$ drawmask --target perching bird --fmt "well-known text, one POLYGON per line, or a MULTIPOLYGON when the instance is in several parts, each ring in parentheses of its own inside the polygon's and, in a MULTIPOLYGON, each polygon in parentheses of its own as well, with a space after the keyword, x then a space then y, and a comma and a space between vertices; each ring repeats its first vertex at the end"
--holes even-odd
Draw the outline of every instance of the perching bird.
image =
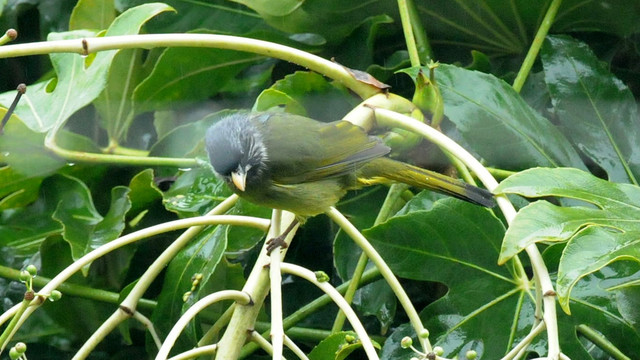
POLYGON ((225 117, 209 128, 206 134, 206 148, 212 166, 217 176, 224 180, 236 194, 250 202, 272 208, 290 211, 302 219, 322 213, 335 204, 350 190, 374 184, 400 182, 423 189, 428 189, 447 194, 481 206, 492 207, 495 203, 491 192, 443 175, 385 157, 391 150, 377 138, 369 135, 361 128, 346 121, 325 123, 301 116, 283 113, 237 113, 225 117))

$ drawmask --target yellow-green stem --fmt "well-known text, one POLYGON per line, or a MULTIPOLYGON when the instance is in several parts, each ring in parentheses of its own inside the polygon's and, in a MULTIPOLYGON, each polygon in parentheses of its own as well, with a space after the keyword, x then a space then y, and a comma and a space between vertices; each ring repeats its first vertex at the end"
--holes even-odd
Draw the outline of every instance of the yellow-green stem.
MULTIPOLYGON (((383 204, 374 222, 374 226, 379 224, 388 219, 390 216, 395 203, 401 198, 403 192, 409 188, 406 184, 393 184, 390 188, 383 204)), ((360 281, 368 263, 368 258, 366 253, 362 252, 355 267, 352 277, 344 297, 347 302, 351 305, 356 291, 360 285, 360 281)), ((339 311, 334 322, 331 332, 334 333, 342 330, 344 323, 346 319, 346 315, 341 311, 339 311)))
POLYGON ((543 19, 520 69, 513 84, 513 88, 518 92, 520 92, 534 64, 544 40, 550 29, 553 23, 558 10, 563 0, 553 0, 550 5, 543 19))
POLYGON ((398 5, 402 26, 406 44, 409 55, 411 66, 420 66, 420 58, 413 31, 413 27, 411 23, 411 18, 409 9, 409 5, 407 3, 408 0, 398 0, 398 5))

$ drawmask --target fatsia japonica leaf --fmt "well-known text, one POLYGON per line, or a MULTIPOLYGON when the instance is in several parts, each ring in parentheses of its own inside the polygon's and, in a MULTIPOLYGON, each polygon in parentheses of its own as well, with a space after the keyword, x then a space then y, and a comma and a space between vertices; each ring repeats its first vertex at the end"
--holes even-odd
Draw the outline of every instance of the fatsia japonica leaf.
MULTIPOLYGON (((79 180, 71 177, 65 177, 65 180, 57 190, 66 194, 61 199, 52 215, 52 217, 62 225, 62 237, 70 244, 72 258, 76 260, 99 247, 117 238, 125 228, 125 216, 131 205, 128 195, 129 191, 128 187, 118 186, 112 189, 111 205, 108 212, 103 217, 95 208, 91 194, 86 185, 79 180)), ((82 270, 86 276, 90 265, 86 265, 82 270)))
POLYGON ((222 88, 244 69, 251 65, 266 59, 264 56, 250 53, 230 50, 207 48, 203 47, 199 48, 174 47, 166 49, 159 58, 148 77, 141 81, 133 92, 134 110, 136 114, 152 110, 165 109, 202 100, 221 92, 222 88))
POLYGON ((69 30, 90 29, 99 30, 108 28, 109 24, 114 20, 116 14, 114 2, 109 0, 79 0, 74 8, 69 21, 69 30))
POLYGON ((637 141, 640 136, 640 123, 635 99, 629 88, 616 78, 585 44, 566 36, 549 36, 545 41, 541 54, 545 77, 555 113, 563 128, 566 135, 579 149, 607 172, 610 181, 621 182, 638 183, 640 174, 640 146, 637 141))
MULTIPOLYGON (((221 260, 227 245, 226 226, 211 226, 206 228, 199 234, 183 249, 179 252, 169 265, 165 276, 161 294, 158 299, 158 304, 154 310, 151 319, 160 335, 165 337, 182 313, 187 302, 190 306, 197 301, 200 289, 213 273, 221 260), (193 283, 198 273, 201 278, 197 283, 193 283)), ((191 326, 182 334, 180 342, 176 345, 176 349, 188 349, 197 343, 195 326, 191 326)))
MULTIPOLYGON (((425 2, 416 2, 416 6, 432 42, 448 43, 456 47, 464 46, 490 54, 524 53, 529 46, 549 6, 550 1, 539 1, 517 0, 506 3, 501 0, 461 0, 453 2, 446 0, 436 0, 425 2)), ((552 31, 556 32, 567 31, 585 31, 611 33, 620 36, 628 36, 640 29, 637 19, 640 9, 637 4, 624 0, 596 1, 567 0, 562 2, 553 24, 552 31)))
POLYGON ((393 218, 364 232, 397 276, 424 281, 435 281, 445 284, 449 289, 447 294, 427 307, 421 315, 431 333, 432 342, 445 348, 445 356, 450 357, 463 349, 474 348, 484 359, 496 359, 504 355, 511 339, 524 335, 527 319, 516 316, 523 305, 529 302, 522 284, 511 273, 508 267, 499 267, 496 261, 504 231, 502 223, 486 209, 454 199, 444 199, 436 202, 430 210, 413 212, 393 218))
POLYGON ((585 168, 578 154, 565 137, 553 124, 530 107, 510 85, 492 75, 468 70, 450 65, 441 64, 436 70, 435 78, 445 103, 445 114, 456 126, 464 138, 480 156, 484 158, 492 165, 508 169, 524 169, 534 166, 570 166, 580 168, 585 168), (500 146, 496 146, 495 140, 500 138, 500 146))
POLYGON ((345 359, 354 351, 362 348, 362 343, 358 341, 356 333, 352 331, 346 331, 332 334, 319 343, 309 354, 309 360, 341 360, 345 359))
MULTIPOLYGON (((52 80, 29 85, 27 92, 16 108, 15 112, 24 123, 31 129, 38 132, 45 132, 54 126, 65 121, 78 110, 92 102, 104 90, 107 75, 111 62, 117 51, 113 50, 99 53, 85 58, 79 54, 65 53, 51 53, 50 57, 56 76, 52 80)), ((105 36, 137 34, 144 23, 157 14, 172 9, 166 5, 157 3, 150 3, 129 10, 122 14, 115 20, 107 31, 105 36)), ((61 33, 51 33, 47 40, 64 40, 96 37, 96 33, 84 30, 61 33)), ((15 92, 0 94, 0 104, 7 107, 15 97, 15 92)))
MULTIPOLYGON (((206 29, 227 34, 243 34, 267 27, 261 18, 241 4, 225 0, 192 1, 174 0, 167 0, 163 2, 176 9, 176 13, 159 17, 148 25, 149 31, 155 33, 180 33, 198 29, 206 29)), ((121 0, 117 3, 123 8, 130 8, 143 4, 148 0, 121 0)))
POLYGON ((355 98, 349 94, 348 90, 338 83, 329 81, 318 73, 298 71, 279 80, 258 96, 252 110, 263 111, 284 105, 285 111, 325 121, 333 121, 339 119, 357 104, 355 98))
POLYGON ((540 201, 531 204, 519 211, 505 236, 500 259, 503 263, 530 244, 547 241, 568 241, 559 264, 557 287, 560 303, 567 312, 571 288, 583 277, 601 269, 611 263, 622 259, 640 261, 640 219, 640 188, 633 185, 612 183, 576 169, 566 168, 549 169, 535 168, 514 175, 503 181, 495 191, 499 193, 510 193, 530 197, 556 196, 579 200, 594 206, 561 207, 540 201))
POLYGON ((0 168, 0 181, 3 185, 0 189, 0 211, 13 208, 20 208, 25 206, 34 201, 37 197, 39 187, 43 179, 35 175, 26 177, 15 172, 15 170, 8 166, 5 166, 0 168))

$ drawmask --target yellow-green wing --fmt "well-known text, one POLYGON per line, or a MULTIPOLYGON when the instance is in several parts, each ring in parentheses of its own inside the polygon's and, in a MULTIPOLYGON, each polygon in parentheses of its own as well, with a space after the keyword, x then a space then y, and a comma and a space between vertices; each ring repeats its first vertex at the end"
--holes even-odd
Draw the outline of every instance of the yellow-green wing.
POLYGON ((304 117, 290 114, 271 114, 267 116, 263 115, 257 116, 255 121, 259 122, 264 134, 263 141, 267 150, 267 160, 271 178, 275 181, 282 184, 291 184, 314 181, 327 178, 341 176, 355 171, 360 164, 385 155, 391 150, 376 138, 369 136, 361 128, 346 121, 339 121, 328 123, 324 123, 304 117))

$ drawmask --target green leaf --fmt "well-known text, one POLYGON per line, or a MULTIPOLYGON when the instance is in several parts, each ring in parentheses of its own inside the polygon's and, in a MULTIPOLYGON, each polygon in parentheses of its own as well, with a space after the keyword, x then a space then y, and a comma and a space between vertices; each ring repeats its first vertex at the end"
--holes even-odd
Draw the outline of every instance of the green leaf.
MULTIPOLYGON (((249 227, 237 226, 229 227, 227 235, 229 244, 227 250, 229 252, 239 252, 248 250, 252 248, 257 244, 265 237, 265 233, 261 230, 249 227)), ((227 214, 232 215, 239 215, 263 218, 270 218, 273 209, 256 205, 240 198, 239 200, 227 214)))
POLYGON ((516 174, 506 179, 493 191, 497 194, 501 193, 516 194, 527 197, 540 197, 551 196, 564 197, 584 201, 605 210, 614 212, 622 216, 637 213, 640 206, 640 188, 627 184, 619 184, 606 181, 581 170, 570 168, 533 168, 516 174))
MULTIPOLYGON (((81 108, 92 102, 102 91, 106 84, 106 78, 111 62, 117 51, 113 50, 98 53, 86 60, 93 59, 89 64, 80 54, 62 53, 53 53, 49 55, 56 74, 56 79, 31 85, 16 109, 15 114, 31 129, 38 132, 44 132, 50 129, 56 124, 60 124, 81 108)), ((137 34, 145 22, 159 13, 170 10, 167 5, 156 3, 151 3, 129 10, 118 17, 106 32, 106 36, 137 34)), ((63 33, 51 33, 47 40, 63 40, 88 38, 95 37, 95 33, 88 31, 72 31, 63 33)), ((0 95, 0 104, 8 106, 15 95, 14 91, 0 95)))
POLYGON ((177 47, 166 49, 159 58, 150 75, 141 82, 135 89, 133 96, 135 112, 140 113, 152 110, 163 109, 180 104, 185 104, 205 99, 216 94, 242 70, 251 65, 264 60, 264 56, 249 53, 227 50, 204 48, 182 48, 177 47))
MULTIPOLYGON (((435 77, 445 103, 445 114, 455 125, 469 145, 493 166, 508 169, 524 169, 534 166, 569 166, 585 168, 578 154, 560 131, 546 119, 532 109, 508 84, 492 75, 463 69, 455 66, 441 64, 436 70, 435 77), (500 139, 500 146, 495 146, 495 139, 500 139)), ((416 67, 413 71, 419 71, 416 67)))
POLYGON ((252 110, 255 111, 282 111, 289 113, 303 116, 307 116, 304 106, 286 93, 276 89, 270 88, 261 92, 256 101, 252 110))
POLYGON ((285 105, 287 109, 292 109, 294 113, 325 121, 334 121, 339 119, 353 108, 357 103, 356 99, 340 84, 328 81, 318 73, 297 71, 276 82, 272 87, 261 94, 254 105, 254 110, 265 110, 278 105, 285 105))
POLYGON ((621 289, 617 294, 616 301, 618 308, 618 310, 624 319, 634 328, 636 332, 640 333, 640 287, 637 285, 621 289))
POLYGON ((115 9, 113 1, 105 0, 79 0, 74 8, 69 21, 69 30, 91 29, 96 30, 107 29, 115 17, 115 9))
MULTIPOLYGON (((58 328, 64 329, 76 335, 92 333, 98 327, 114 312, 113 305, 79 296, 67 296, 63 294, 62 298, 58 301, 46 304, 42 309, 47 315, 53 319, 58 328)), ((70 265, 73 261, 70 256, 69 244, 56 235, 47 239, 40 246, 41 265, 38 274, 49 278, 53 278, 70 265)), ((92 287, 96 287, 92 277, 83 277, 79 274, 75 274, 69 279, 71 283, 92 287)), ((28 335, 33 336, 46 336, 46 333, 40 333, 45 329, 39 329, 28 335)))
POLYGON ((44 180, 41 186, 38 198, 34 203, 26 207, 16 209, 11 212, 3 212, 3 216, 0 220, 0 248, 11 249, 11 252, 17 256, 26 257, 33 255, 38 251, 39 247, 44 240, 49 237, 61 233, 62 227, 59 222, 52 219, 52 215, 59 203, 66 196, 66 192, 62 190, 67 187, 68 181, 66 177, 59 176, 55 176, 44 180))
POLYGON ((357 339, 357 335, 353 331, 343 332, 334 333, 320 342, 309 354, 309 360, 327 360, 331 359, 336 360, 341 360, 345 359, 354 351, 362 348, 362 343, 359 341, 348 342, 347 337, 353 338, 357 339))
POLYGON ((133 103, 132 98, 135 87, 139 84, 145 74, 142 64, 142 57, 143 51, 139 49, 126 49, 118 52, 114 58, 111 64, 106 87, 94 103, 102 121, 102 125, 107 131, 110 140, 119 142, 123 140, 127 133, 128 127, 133 119, 133 103))
POLYGON ((640 147, 636 141, 640 136, 640 130, 637 125, 638 117, 637 106, 634 97, 629 88, 616 78, 585 44, 566 36, 549 36, 545 41, 541 54, 546 81, 557 117, 564 128, 565 134, 579 149, 607 172, 611 181, 637 183, 640 172, 640 147))
MULTIPOLYGON (((125 228, 124 218, 131 205, 128 195, 129 189, 125 187, 119 186, 112 189, 112 197, 110 209, 104 217, 100 215, 94 206, 90 191, 85 184, 74 178, 66 177, 65 185, 57 190, 65 193, 52 216, 55 220, 59 221, 63 228, 62 236, 71 246, 72 259, 76 260, 99 247, 117 238, 125 228)), ((83 267, 83 274, 87 275, 90 264, 83 267)))
MULTIPOLYGON (((549 1, 534 1, 520 0, 511 2, 507 5, 502 0, 462 0, 454 2, 443 0, 426 2, 416 2, 416 7, 431 41, 445 44, 459 52, 461 46, 493 55, 523 54, 529 46, 550 3, 549 1)), ((640 30, 640 26, 637 21, 638 8, 624 0, 616 0, 604 2, 598 1, 564 0, 561 4, 552 27, 552 32, 602 32, 625 37, 640 30)))
POLYGON ((606 341, 610 342, 629 358, 634 358, 640 345, 640 336, 633 324, 627 320, 619 310, 620 292, 614 288, 625 284, 632 278, 637 282, 640 268, 637 262, 624 261, 615 263, 584 277, 572 290, 570 304, 572 312, 570 316, 559 312, 559 330, 563 352, 567 351, 567 355, 575 359, 585 359, 579 352, 589 352, 593 359, 611 358, 609 354, 603 354, 601 349, 586 341, 581 331, 580 327, 585 325, 596 331, 606 341))
POLYGON ((202 215, 209 211, 216 205, 232 194, 224 182, 220 181, 209 167, 201 167, 180 173, 169 190, 163 193, 163 203, 168 211, 174 212, 182 216, 191 216, 202 215))
MULTIPOLYGON (((197 2, 177 0, 167 0, 163 2, 176 9, 176 14, 162 16, 155 19, 148 26, 149 32, 164 33, 180 33, 200 29, 205 29, 230 34, 244 34, 267 27, 259 16, 241 4, 224 0, 210 0, 205 2, 201 1, 197 2)), ((144 4, 147 0, 123 0, 118 2, 121 7, 128 8, 144 4)))
MULTIPOLYGON (((45 135, 35 131, 26 126, 17 116, 13 115, 6 125, 4 134, 0 138, 0 162, 8 164, 15 172, 26 177, 42 177, 47 176, 53 173, 64 165, 65 161, 45 149, 44 144, 45 135)), ((2 109, 0 114, 6 113, 6 110, 2 109)))
POLYGON ((150 156, 169 157, 206 156, 204 151, 203 140, 208 128, 224 117, 237 112, 238 111, 224 110, 206 116, 200 120, 196 121, 176 127, 169 131, 156 142, 150 150, 150 156), (189 138, 189 142, 184 140, 189 138))
POLYGON ((508 268, 500 267, 496 264, 504 228, 500 221, 485 209, 454 199, 445 199, 436 202, 431 210, 414 212, 395 218, 364 232, 397 276, 418 280, 441 282, 449 288, 449 293, 424 309, 422 316, 436 343, 445 349, 445 356, 454 355, 467 346, 473 346, 484 358, 493 359, 503 356, 513 337, 523 335, 520 322, 532 320, 514 316, 528 300, 520 283, 512 278, 508 268), (474 346, 481 335, 483 345, 474 346), (502 323, 499 329, 489 324, 502 323))
POLYGON ((162 192, 159 190, 154 181, 153 170, 149 169, 146 169, 135 175, 130 181, 129 185, 130 191, 129 196, 131 203, 131 213, 136 215, 140 212, 145 210, 154 202, 162 198, 162 192))
POLYGON ((563 252, 558 271, 557 289, 559 303, 568 314, 570 312, 569 303, 571 291, 584 277, 601 269, 614 261, 629 260, 640 262, 640 230, 630 231, 615 231, 591 225, 569 240, 563 252))
POLYGON ((43 178, 35 176, 24 176, 18 173, 12 168, 8 166, 0 167, 0 183, 4 185, 0 189, 0 211, 1 211, 13 208, 21 208, 33 202, 38 196, 38 191, 43 178))
POLYGON ((391 30, 394 19, 386 14, 380 14, 371 16, 363 20, 353 31, 349 36, 343 39, 343 44, 349 44, 349 46, 338 46, 332 53, 332 57, 341 64, 350 68, 357 69, 365 69, 374 62, 376 39, 382 34, 384 34, 391 30))
POLYGON ((294 1, 290 0, 276 5, 267 0, 257 1, 240 0, 240 2, 254 10, 270 25, 276 28, 289 33, 310 33, 319 34, 330 42, 338 43, 351 33, 367 19, 373 16, 384 14, 395 14, 397 11, 391 2, 376 0, 368 2, 365 7, 360 1, 328 0, 316 0, 294 1))
POLYGON ((357 308, 358 312, 365 316, 375 316, 380 324, 380 334, 385 335, 395 319, 397 307, 397 300, 395 295, 385 280, 378 280, 357 290, 353 302, 357 308))
MULTIPOLYGON (((191 305, 197 301, 197 287, 205 283, 213 273, 221 260, 227 245, 226 226, 211 226, 202 231, 182 250, 176 256, 169 265, 165 276, 161 294, 158 298, 158 304, 154 310, 151 319, 162 338, 167 334, 185 309, 185 305, 191 305), (193 276, 200 273, 204 278, 194 289, 193 282, 193 276)), ((197 343, 196 330, 192 325, 183 334, 174 350, 190 348, 197 343)))
POLYGON ((613 262, 625 259, 640 261, 640 255, 637 244, 640 238, 640 188, 632 185, 612 183, 576 169, 549 169, 537 168, 518 173, 504 180, 495 191, 499 193, 513 193, 529 197, 556 196, 577 199, 594 205, 598 208, 575 207, 564 208, 541 202, 537 202, 527 206, 518 213, 504 239, 501 261, 505 261, 528 245, 543 241, 568 241, 559 264, 557 288, 560 303, 565 311, 569 311, 570 292, 579 280, 613 262))
POLYGON ((607 212, 597 209, 577 206, 571 207, 560 207, 541 200, 530 204, 519 211, 514 221, 506 233, 498 263, 503 264, 528 246, 540 242, 563 242, 573 237, 579 231, 588 226, 597 226, 608 227, 614 230, 627 228, 630 220, 617 214, 607 212))

